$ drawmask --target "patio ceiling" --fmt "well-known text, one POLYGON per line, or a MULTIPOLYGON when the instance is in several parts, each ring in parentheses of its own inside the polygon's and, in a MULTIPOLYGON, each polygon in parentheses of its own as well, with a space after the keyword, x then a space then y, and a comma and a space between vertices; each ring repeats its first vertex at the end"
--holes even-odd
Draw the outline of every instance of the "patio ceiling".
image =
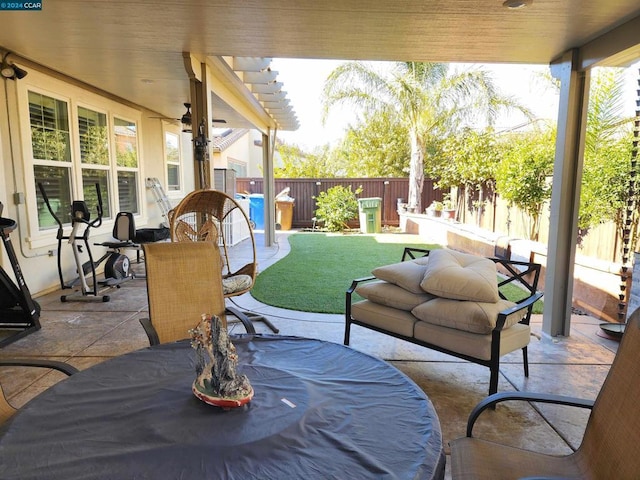
MULTIPOLYGON (((504 8, 502 0, 350 0, 255 1, 189 0, 184 1, 142 0, 131 2, 95 0, 63 1, 44 0, 42 11, 0 12, 0 45, 25 58, 46 66, 172 118, 179 118, 184 112, 183 102, 189 100, 189 85, 183 62, 183 50, 199 57, 266 57, 467 62, 548 63, 570 48, 579 47, 628 21, 640 16, 640 5, 637 0, 535 0, 528 7, 515 10, 504 8)), ((227 120, 227 126, 237 127, 246 126, 219 97, 214 97, 213 116, 227 120)), ((285 91, 287 78, 277 78, 283 82, 285 91)))

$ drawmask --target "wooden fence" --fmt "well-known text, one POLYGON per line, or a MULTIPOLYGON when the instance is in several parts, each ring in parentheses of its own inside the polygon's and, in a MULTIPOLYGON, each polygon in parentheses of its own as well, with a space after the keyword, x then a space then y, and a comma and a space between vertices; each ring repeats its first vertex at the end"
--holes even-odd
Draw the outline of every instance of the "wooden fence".
MULTIPOLYGON (((358 198, 367 198, 376 197, 382 199, 381 221, 383 226, 399 226, 399 217, 397 211, 397 205, 398 201, 406 202, 408 194, 408 178, 342 178, 308 179, 275 179, 275 190, 276 194, 287 188, 291 189, 288 195, 295 200, 292 223, 292 228, 312 228, 316 207, 315 198, 322 192, 338 185, 347 187, 351 186, 354 191, 362 185, 363 190, 358 198)), ((237 178, 236 183, 236 192, 241 193, 264 193, 262 178, 237 178)), ((423 208, 427 207, 433 200, 442 200, 442 191, 433 188, 433 181, 425 180, 423 189, 422 200, 423 208)), ((349 225, 354 228, 359 227, 359 221, 357 217, 349 225)))
MULTIPOLYGON (((408 178, 325 178, 321 179, 275 179, 275 192, 278 193, 288 187, 290 191, 289 195, 296 200, 293 212, 292 228, 312 228, 316 206, 314 198, 321 192, 337 185, 350 186, 355 190, 359 185, 364 188, 359 198, 378 197, 382 199, 382 226, 399 226, 399 217, 397 211, 398 198, 405 203, 408 195, 408 178)), ((479 217, 472 203, 479 198, 474 197, 468 198, 468 204, 458 205, 456 216, 458 221, 477 226, 489 231, 499 233, 513 239, 527 239, 529 232, 529 217, 515 207, 509 207, 505 201, 491 191, 486 191, 485 196, 486 204, 479 217)), ((620 240, 612 222, 595 228, 579 243, 577 253, 582 256, 597 258, 606 262, 620 262, 619 245, 620 240)), ((237 193, 263 193, 263 178, 237 178, 236 183, 237 193)), ((433 188, 433 180, 425 179, 422 196, 423 210, 435 200, 441 200, 444 192, 433 188)), ((549 209, 547 205, 544 209, 540 227, 539 242, 546 244, 549 231, 549 209)), ((359 219, 355 218, 348 226, 356 229, 359 225, 359 219)))

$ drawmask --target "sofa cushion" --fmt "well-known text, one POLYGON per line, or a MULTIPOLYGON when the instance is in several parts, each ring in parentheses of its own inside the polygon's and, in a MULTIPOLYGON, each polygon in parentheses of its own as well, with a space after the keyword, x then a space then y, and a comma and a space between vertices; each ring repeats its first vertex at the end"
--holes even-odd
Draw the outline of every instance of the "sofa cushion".
POLYGON ((415 307, 436 297, 422 291, 419 293, 413 293, 399 286, 383 281, 376 281, 361 284, 357 286, 355 292, 361 296, 377 304, 383 305, 407 311, 411 311, 415 307))
POLYGON ((413 260, 401 262, 394 264, 378 267, 372 270, 372 274, 379 279, 393 284, 403 288, 413 293, 420 294, 425 293, 420 284, 423 280, 426 269, 428 263, 429 257, 421 257, 413 260))
MULTIPOLYGON (((495 328, 498 313, 515 305, 515 303, 502 299, 497 302, 493 303, 453 300, 442 298, 436 298, 417 306, 412 310, 412 314, 424 322, 479 334, 488 334, 495 328)), ((505 329, 521 320, 526 313, 526 309, 519 313, 509 316, 503 328, 505 329)))
POLYGON ((414 333, 414 326, 419 320, 409 312, 374 303, 368 300, 364 300, 352 304, 351 315, 354 320, 363 322, 364 324, 390 332, 408 337, 412 337, 414 333))
POLYGON ((436 296, 458 300, 467 300, 479 302, 497 302, 500 298, 498 293, 496 265, 492 260, 447 249, 439 249, 431 252, 429 261, 425 267, 425 273, 420 285, 423 290, 436 296))
MULTIPOLYGON (((492 334, 481 335, 432 324, 426 322, 418 321, 414 327, 414 336, 417 340, 426 342, 457 353, 488 361, 491 357, 492 334)), ((509 328, 500 332, 500 356, 527 346, 530 339, 530 326, 523 324, 516 324, 509 328)))

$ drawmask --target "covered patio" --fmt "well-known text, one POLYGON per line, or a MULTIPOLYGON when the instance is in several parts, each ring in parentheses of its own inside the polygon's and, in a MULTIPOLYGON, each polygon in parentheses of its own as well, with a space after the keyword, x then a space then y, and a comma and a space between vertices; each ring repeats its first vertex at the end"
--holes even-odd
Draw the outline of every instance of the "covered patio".
MULTIPOLYGON (((18 357, 66 361, 81 370, 117 356, 148 346, 148 338, 137 320, 148 315, 145 279, 136 279, 122 285, 113 295, 110 303, 63 303, 59 302, 60 290, 37 299, 43 307, 41 321, 42 329, 1 349, 0 358, 18 357)), ((619 343, 597 336, 599 321, 587 316, 577 315, 572 316, 573 334, 569 337, 552 340, 542 336, 542 318, 538 314, 532 321, 533 336, 529 348, 530 378, 523 378, 520 352, 503 357, 498 391, 540 391, 593 399, 598 392, 616 352, 619 343)), ((353 327, 351 344, 353 348, 388 361, 408 376, 422 388, 433 403, 439 416, 447 455, 449 441, 465 435, 466 419, 472 408, 487 395, 489 377, 484 367, 473 364, 358 327, 353 327)), ((565 454, 578 447, 589 413, 580 409, 523 403, 501 407, 484 415, 475 430, 476 435, 503 443, 548 453, 565 454)), ((284 310, 259 303, 249 295, 234 298, 234 303, 243 308, 268 316, 280 330, 280 334, 310 337, 341 344, 344 331, 344 315, 317 314, 284 310)), ((3 367, 0 371, 0 381, 11 403, 19 407, 35 395, 65 377, 58 372, 20 367, 3 367)), ((288 254, 287 232, 278 232, 272 245, 267 247, 258 240, 258 258, 261 270, 288 254)), ((250 247, 245 242, 233 247, 233 255, 239 259, 250 247)), ((263 323, 255 323, 258 333, 271 334, 263 323)), ((234 325, 231 330, 242 334, 242 326, 234 325)), ((143 272, 144 264, 134 264, 136 271, 143 272)))
MULTIPOLYGON (((184 140, 185 160, 181 190, 176 191, 174 201, 194 188, 209 186, 207 174, 214 166, 209 163, 211 129, 223 118, 227 126, 256 128, 263 134, 262 151, 266 203, 264 244, 269 248, 275 241, 275 223, 270 202, 273 197, 273 149, 278 130, 297 128, 290 106, 280 103, 283 87, 269 70, 255 72, 263 60, 274 57, 408 61, 526 63, 548 64, 561 87, 550 235, 548 242, 549 264, 545 280, 547 289, 542 331, 546 336, 570 335, 573 267, 590 69, 595 66, 626 66, 640 57, 640 8, 635 0, 554 2, 485 0, 363 2, 358 0, 313 2, 237 3, 192 1, 160 4, 147 0, 131 4, 115 2, 44 2, 34 11, 0 11, 4 88, 1 92, 0 138, 4 171, 0 199, 7 207, 6 216, 18 219, 23 265, 29 283, 39 282, 37 291, 49 291, 55 284, 53 249, 55 239, 38 225, 33 159, 29 137, 29 105, 26 99, 34 82, 37 95, 56 95, 82 107, 95 104, 140 129, 139 183, 147 174, 168 181, 161 140, 170 127, 177 128, 186 103, 192 103, 194 123, 190 138, 184 140), (14 76, 13 64, 29 76, 14 76), (43 264, 51 274, 41 278, 43 264)), ((161 219, 153 210, 154 203, 149 194, 140 194, 139 226, 155 226, 161 219)), ((80 159, 74 159, 74 175, 79 179, 82 167, 80 159)), ((112 224, 107 221, 99 233, 106 240, 112 224)), ((73 184, 74 194, 82 196, 82 186, 73 184)))

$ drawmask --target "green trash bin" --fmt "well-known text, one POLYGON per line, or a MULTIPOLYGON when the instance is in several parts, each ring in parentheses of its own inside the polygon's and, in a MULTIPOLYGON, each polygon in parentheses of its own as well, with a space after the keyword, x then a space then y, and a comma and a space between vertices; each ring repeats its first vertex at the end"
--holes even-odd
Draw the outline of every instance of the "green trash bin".
POLYGON ((382 229, 381 215, 382 199, 378 197, 371 198, 362 198, 358 199, 359 207, 359 213, 360 229, 362 233, 381 233, 382 229))

